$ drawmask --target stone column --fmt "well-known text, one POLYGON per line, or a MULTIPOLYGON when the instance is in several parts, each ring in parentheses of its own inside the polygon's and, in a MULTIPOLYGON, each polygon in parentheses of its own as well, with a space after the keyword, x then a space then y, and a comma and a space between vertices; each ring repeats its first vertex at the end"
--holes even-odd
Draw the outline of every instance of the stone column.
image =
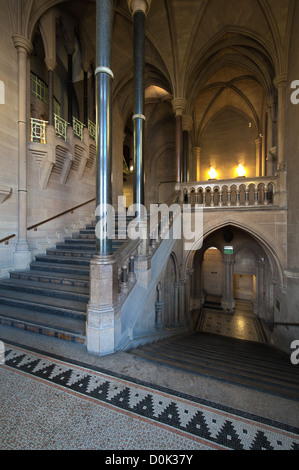
POLYGON ((88 128, 88 73, 90 66, 88 62, 84 62, 83 64, 82 62, 82 67, 84 75, 84 115, 83 122, 86 128, 87 126, 88 128))
POLYGON ((134 31, 134 108, 133 112, 134 132, 134 186, 133 190, 134 194, 133 199, 134 204, 140 205, 144 205, 144 140, 145 118, 145 96, 144 73, 144 55, 145 33, 145 27, 146 17, 150 8, 151 0, 128 0, 128 7, 133 17, 134 31))
POLYGON ((180 283, 175 283, 174 286, 174 326, 177 327, 179 326, 180 312, 180 283))
POLYGON ((173 110, 175 115, 176 121, 176 182, 178 183, 182 182, 183 173, 182 150, 182 119, 183 113, 185 109, 186 104, 186 100, 183 98, 175 98, 172 102, 173 110))
POLYGON ((281 74, 275 78, 273 82, 276 87, 278 91, 278 110, 277 145, 278 158, 277 169, 279 171, 285 170, 285 137, 286 115, 286 92, 287 78, 287 74, 281 74))
POLYGON ((274 167, 275 161, 276 149, 274 145, 274 102, 269 101, 267 104, 267 117, 268 115, 267 122, 267 166, 266 168, 267 176, 272 176, 275 174, 274 167))
POLYGON ((56 67, 56 61, 50 58, 46 58, 45 61, 46 66, 48 71, 48 91, 49 111, 48 110, 49 117, 49 126, 53 126, 54 124, 54 71, 56 67))
POLYGON ((186 182, 190 180, 189 177, 190 173, 189 158, 189 134, 192 129, 193 122, 192 117, 187 115, 183 115, 182 119, 183 139, 183 182, 186 182))
POLYGON ((116 350, 121 331, 121 324, 118 294, 118 266, 112 253, 112 238, 109 232, 109 226, 112 221, 109 216, 109 210, 112 206, 112 117, 112 87, 113 73, 111 69, 112 51, 113 0, 97 0, 96 33, 96 44, 97 48, 96 59, 96 85, 97 117, 96 121, 97 137, 97 149, 96 153, 97 165, 96 194, 97 207, 96 216, 96 253, 90 264, 90 298, 87 311, 88 313, 86 331, 88 352, 102 356, 112 353, 116 350))
POLYGON ((201 181, 200 164, 200 159, 201 147, 194 147, 193 150, 194 171, 194 181, 201 181))
POLYGON ((13 42, 18 54, 18 239, 14 256, 14 265, 15 269, 28 269, 32 258, 27 238, 27 155, 26 157, 27 149, 27 65, 28 57, 32 50, 32 44, 27 38, 16 35, 13 38, 13 42))
POLYGON ((48 72, 48 80, 49 102, 49 126, 53 126, 54 122, 54 117, 53 113, 54 105, 53 107, 54 89, 54 72, 56 68, 56 14, 54 9, 51 9, 41 17, 39 23, 39 27, 44 40, 46 53, 45 62, 48 72))
POLYGON ((257 316, 263 317, 264 311, 264 263, 261 259, 256 262, 256 297, 254 307, 254 311, 257 316))
POLYGON ((256 148, 256 177, 258 177, 262 176, 262 142, 263 140, 261 136, 260 136, 255 140, 256 148))
POLYGON ((72 128, 73 124, 73 74, 73 63, 72 65, 73 58, 73 54, 72 52, 68 52, 68 80, 67 84, 68 94, 68 123, 72 128))
POLYGON ((223 309, 227 312, 233 313, 235 310, 235 303, 233 289, 234 262, 234 255, 223 255, 224 273, 224 287, 222 300, 221 305, 223 309))

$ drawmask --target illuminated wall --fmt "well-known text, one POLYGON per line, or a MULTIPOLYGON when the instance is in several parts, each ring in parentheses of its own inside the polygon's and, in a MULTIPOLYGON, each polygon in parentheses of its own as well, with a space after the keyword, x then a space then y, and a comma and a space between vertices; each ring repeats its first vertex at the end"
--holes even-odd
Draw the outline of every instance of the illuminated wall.
POLYGON ((236 169, 240 163, 246 168, 246 176, 251 177, 256 177, 256 147, 255 142, 256 134, 256 130, 253 124, 249 128, 249 121, 242 115, 231 109, 226 109, 214 117, 207 126, 203 133, 201 141, 201 152, 200 156, 201 166, 200 170, 201 180, 210 179, 208 173, 212 165, 217 173, 217 179, 227 179, 237 177, 236 169))

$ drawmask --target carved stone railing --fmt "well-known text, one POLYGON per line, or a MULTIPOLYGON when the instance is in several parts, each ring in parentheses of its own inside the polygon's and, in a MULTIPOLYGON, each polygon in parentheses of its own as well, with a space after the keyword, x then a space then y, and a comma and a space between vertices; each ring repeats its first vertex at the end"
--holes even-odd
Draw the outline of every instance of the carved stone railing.
POLYGON ((127 239, 125 243, 119 248, 115 254, 115 259, 117 263, 118 269, 119 291, 119 301, 121 305, 130 293, 136 282, 135 261, 138 251, 139 239, 135 240, 127 239))
POLYGON ((216 208, 261 207, 273 205, 276 206, 284 206, 285 202, 283 197, 279 197, 285 192, 283 178, 275 176, 270 177, 242 178, 223 180, 211 180, 202 182, 188 183, 178 183, 175 188, 181 191, 181 200, 192 205, 200 204, 205 208, 216 208))
MULTIPOLYGON (((99 355, 110 354, 116 350, 121 334, 121 308, 136 283, 144 287, 150 276, 151 259, 163 239, 164 232, 170 229, 175 214, 175 210, 180 205, 175 203, 179 201, 180 191, 176 192, 164 205, 156 207, 149 217, 142 219, 134 219, 134 229, 138 235, 135 239, 129 236, 125 242, 113 255, 106 257, 95 256, 92 260, 90 266, 90 297, 87 309, 87 322, 86 326, 87 348, 89 352, 99 355), (173 204, 173 210, 170 215, 169 209, 173 204)), ((136 214, 129 214, 134 218, 136 214)))

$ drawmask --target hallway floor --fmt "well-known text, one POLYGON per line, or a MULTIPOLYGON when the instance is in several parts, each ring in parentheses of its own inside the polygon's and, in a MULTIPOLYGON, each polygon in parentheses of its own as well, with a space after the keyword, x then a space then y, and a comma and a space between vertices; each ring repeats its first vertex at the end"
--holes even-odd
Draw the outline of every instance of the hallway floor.
POLYGON ((200 324, 200 331, 227 336, 244 340, 259 342, 263 342, 264 335, 263 334, 260 326, 253 312, 253 307, 251 302, 243 300, 236 300, 236 309, 234 315, 227 313, 210 310, 206 310, 200 324))
POLYGON ((6 355, 5 365, 0 366, 0 449, 63 450, 81 449, 114 450, 174 450, 195 451, 225 449, 271 449, 276 450, 299 449, 299 402, 222 382, 209 378, 147 362, 132 354, 121 352, 101 358, 88 355, 84 346, 0 326, 0 339, 5 343, 6 355))

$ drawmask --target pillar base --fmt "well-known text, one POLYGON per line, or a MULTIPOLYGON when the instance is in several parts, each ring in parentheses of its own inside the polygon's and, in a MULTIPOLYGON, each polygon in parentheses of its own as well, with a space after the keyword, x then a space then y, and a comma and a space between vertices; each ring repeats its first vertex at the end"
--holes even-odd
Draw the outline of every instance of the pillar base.
POLYGON ((19 241, 16 246, 16 249, 14 255, 14 269, 17 270, 27 270, 30 268, 30 264, 32 260, 32 254, 30 250, 28 242, 24 240, 25 241, 19 241))
POLYGON ((111 354, 116 351, 121 333, 120 306, 118 296, 119 285, 118 280, 118 266, 113 256, 105 256, 101 257, 96 255, 91 261, 90 266, 90 300, 87 309, 86 338, 87 349, 89 353, 101 356, 111 354))
POLYGON ((221 306, 225 312, 230 313, 234 313, 235 311, 235 302, 234 300, 228 301, 226 300, 222 300, 221 305, 221 306))
POLYGON ((88 321, 86 324, 86 344, 88 353, 100 356, 112 354, 116 351, 121 332, 121 322, 120 307, 118 303, 116 306, 98 307, 89 305, 87 310, 88 316, 88 321))

